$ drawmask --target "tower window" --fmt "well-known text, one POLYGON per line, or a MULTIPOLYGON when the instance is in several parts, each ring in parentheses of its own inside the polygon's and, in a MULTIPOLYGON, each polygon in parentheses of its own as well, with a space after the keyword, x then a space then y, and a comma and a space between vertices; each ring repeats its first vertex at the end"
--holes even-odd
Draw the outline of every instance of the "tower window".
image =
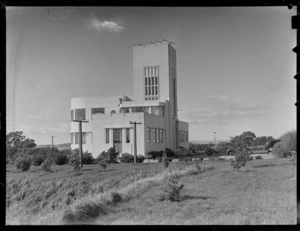
POLYGON ((159 67, 157 66, 145 66, 144 69, 145 87, 145 100, 157 100, 159 97, 159 78, 159 67))

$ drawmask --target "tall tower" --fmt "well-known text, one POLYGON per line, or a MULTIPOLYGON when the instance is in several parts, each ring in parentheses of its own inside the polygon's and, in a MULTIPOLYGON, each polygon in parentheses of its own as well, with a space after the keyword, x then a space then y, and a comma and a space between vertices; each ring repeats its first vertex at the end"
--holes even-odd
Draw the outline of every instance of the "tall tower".
POLYGON ((133 46, 133 68, 134 90, 134 100, 139 102, 144 101, 163 101, 167 100, 170 102, 171 112, 172 117, 175 119, 177 118, 177 82, 176 59, 176 51, 170 43, 171 42, 164 42, 160 43, 154 43, 145 45, 133 46))

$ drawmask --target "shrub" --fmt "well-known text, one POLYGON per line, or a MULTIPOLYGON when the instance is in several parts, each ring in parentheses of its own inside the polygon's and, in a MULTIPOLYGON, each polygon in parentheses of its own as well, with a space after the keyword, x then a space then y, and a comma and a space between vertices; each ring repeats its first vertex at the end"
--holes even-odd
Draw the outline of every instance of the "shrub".
POLYGON ((159 157, 162 157, 163 153, 163 151, 152 151, 147 154, 151 155, 153 158, 154 159, 155 159, 159 157))
POLYGON ((52 162, 49 157, 45 159, 42 163, 42 169, 46 172, 50 172, 51 170, 51 168, 52 162))
POLYGON ((108 149, 107 154, 109 159, 108 163, 117 163, 117 158, 119 153, 115 151, 115 149, 116 148, 112 147, 108 149))
POLYGON ((23 171, 21 172, 28 171, 30 168, 31 164, 30 159, 26 158, 22 157, 24 158, 18 158, 16 161, 16 167, 17 169, 23 171))
POLYGON ((256 156, 255 159, 262 159, 262 157, 260 156, 256 156))
POLYGON ((46 158, 40 154, 33 154, 35 155, 31 156, 31 163, 35 166, 40 166, 42 163, 46 158))
POLYGON ((235 168, 238 172, 240 168, 245 166, 246 164, 246 160, 247 158, 245 154, 243 153, 236 153, 235 158, 236 159, 232 160, 231 164, 233 167, 234 168, 235 168))
POLYGON ((137 163, 142 163, 144 161, 145 157, 141 155, 138 155, 137 158, 137 163))
POLYGON ((123 153, 120 159, 121 162, 124 163, 133 163, 134 161, 134 156, 128 153, 123 153))
POLYGON ((165 148, 166 155, 167 157, 171 157, 174 156, 174 152, 170 149, 169 148, 165 148))
POLYGON ((169 161, 167 160, 166 153, 163 153, 163 155, 161 159, 162 162, 165 168, 167 168, 169 164, 169 161))
POLYGON ((287 147, 286 143, 282 142, 279 142, 275 144, 273 150, 275 155, 279 158, 283 158, 292 157, 292 153, 291 150, 287 147))
POLYGON ((98 162, 98 163, 100 166, 101 167, 104 169, 108 168, 107 167, 107 163, 103 160, 101 161, 98 162))
POLYGON ((285 148, 288 149, 292 150, 296 150, 297 143, 296 130, 292 130, 294 131, 289 131, 284 134, 279 138, 284 145, 285 148))
POLYGON ((112 192, 111 195, 111 199, 113 203, 119 203, 123 201, 123 199, 121 195, 122 194, 120 194, 116 192, 112 192))
POLYGON ((82 158, 83 164, 92 164, 94 161, 94 157, 93 159, 92 153, 85 152, 82 154, 82 158))
POLYGON ((74 168, 74 171, 79 171, 81 169, 80 162, 79 158, 78 157, 75 157, 71 158, 70 162, 71 166, 75 167, 74 168))
POLYGON ((179 181, 181 177, 181 175, 179 174, 173 174, 175 175, 171 175, 164 183, 163 188, 164 195, 163 193, 162 200, 179 201, 182 199, 181 192, 182 188, 183 190, 184 185, 182 184, 179 185, 179 181))
POLYGON ((67 163, 68 163, 68 156, 62 152, 60 154, 55 156, 54 160, 55 164, 59 165, 63 165, 67 163))

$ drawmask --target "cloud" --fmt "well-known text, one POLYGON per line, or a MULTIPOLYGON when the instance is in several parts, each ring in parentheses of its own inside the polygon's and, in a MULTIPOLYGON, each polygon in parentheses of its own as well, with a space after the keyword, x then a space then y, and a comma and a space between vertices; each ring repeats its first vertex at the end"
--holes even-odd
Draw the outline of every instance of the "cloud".
POLYGON ((44 118, 42 116, 38 115, 27 115, 26 118, 34 120, 41 120, 44 118))
POLYGON ((198 103, 201 105, 197 107, 181 109, 179 113, 180 118, 192 124, 218 125, 238 124, 252 120, 263 120, 268 118, 270 114, 269 108, 263 105, 258 105, 250 101, 245 101, 233 98, 226 95, 209 95, 207 98, 198 103))
POLYGON ((104 20, 105 21, 100 21, 95 17, 94 17, 89 21, 88 25, 90 28, 95 29, 98 31, 104 31, 121 32, 125 30, 125 28, 124 27, 120 25, 116 22, 112 21, 108 21, 104 20))
POLYGON ((42 134, 42 135, 46 134, 55 133, 69 133, 70 131, 70 124, 51 124, 44 126, 46 125, 36 124, 24 124, 20 126, 19 127, 17 130, 25 131, 23 132, 27 133, 42 134))

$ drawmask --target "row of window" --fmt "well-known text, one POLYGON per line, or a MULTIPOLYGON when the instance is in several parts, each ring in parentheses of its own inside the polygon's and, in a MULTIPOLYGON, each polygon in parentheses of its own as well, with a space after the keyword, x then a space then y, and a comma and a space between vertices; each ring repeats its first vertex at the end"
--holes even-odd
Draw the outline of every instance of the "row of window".
POLYGON ((153 135, 153 139, 152 137, 153 143, 163 143, 164 141, 164 129, 151 128, 147 128, 147 142, 150 143, 151 143, 151 132, 153 135), (151 131, 152 129, 152 133, 151 131))
MULTIPOLYGON (((114 128, 113 130, 112 128, 113 134, 113 143, 122 143, 122 130, 124 129, 120 128, 114 128)), ((105 136, 106 144, 109 144, 110 142, 110 129, 106 128, 108 129, 105 129, 105 136)), ((125 128, 126 136, 126 143, 130 143, 130 128, 125 128)))
MULTIPOLYGON (((83 109, 79 109, 71 110, 71 121, 74 120, 86 120, 86 110, 84 107, 83 109)), ((100 114, 105 114, 105 108, 91 108, 91 115, 100 114)))
POLYGON ((180 142, 188 142, 188 132, 186 132, 180 131, 180 142))

